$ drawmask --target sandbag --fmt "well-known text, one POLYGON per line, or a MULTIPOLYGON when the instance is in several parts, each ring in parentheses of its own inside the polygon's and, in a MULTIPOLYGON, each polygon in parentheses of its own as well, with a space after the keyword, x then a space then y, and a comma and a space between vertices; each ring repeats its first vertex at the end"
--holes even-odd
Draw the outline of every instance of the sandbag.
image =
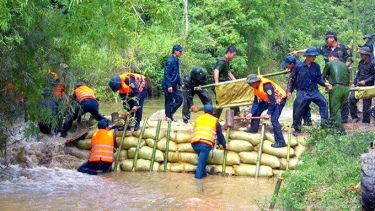
MULTIPOLYGON (((274 136, 274 134, 269 132, 266 132, 265 135, 265 140, 267 140, 273 143, 275 143, 276 142, 274 136)), ((296 136, 292 136, 291 138, 291 142, 290 146, 293 147, 297 145, 298 143, 295 137, 296 136)), ((287 140, 288 134, 283 134, 285 139, 286 145, 288 141, 288 138, 287 140)))
MULTIPOLYGON (((146 159, 147 160, 151 160, 152 156, 152 154, 153 148, 146 146, 141 147, 143 148, 140 148, 138 155, 139 154, 138 158, 146 159)), ((159 162, 165 161, 164 160, 164 156, 163 154, 160 150, 156 150, 155 155, 154 161, 159 162)))
POLYGON ((192 133, 189 134, 181 132, 171 132, 170 134, 171 140, 178 144, 183 143, 189 143, 191 142, 192 134, 192 133))
MULTIPOLYGON (((115 135, 117 137, 122 137, 124 131, 120 131, 116 130, 115 135)), ((128 130, 126 131, 125 132, 125 137, 133 136, 132 133, 132 131, 128 130)))
POLYGON ((177 144, 177 151, 182 152, 195 152, 190 143, 180 143, 182 144, 177 144))
MULTIPOLYGON (((261 165, 264 165, 269 166, 272 168, 279 168, 280 166, 280 161, 278 157, 264 153, 262 153, 261 158, 261 165)), ((258 153, 256 152, 240 152, 239 154, 241 163, 252 164, 256 164, 258 156, 258 153)))
POLYGON ((91 139, 83 139, 85 140, 80 140, 76 142, 76 147, 83 150, 91 150, 91 139))
MULTIPOLYGON (((182 173, 183 172, 195 172, 196 170, 196 166, 189 163, 167 163, 167 171, 174 172, 182 173)), ((160 165, 159 167, 159 171, 164 171, 164 165, 160 165)))
POLYGON ((273 171, 273 176, 276 177, 281 177, 282 175, 285 171, 284 170, 276 169, 271 170, 273 171))
POLYGON ((155 142, 156 141, 150 138, 146 138, 148 139, 145 139, 146 145, 152 148, 153 148, 155 142))
MULTIPOLYGON (((157 147, 157 149, 164 151, 166 151, 166 138, 162 138, 159 142, 158 140, 157 147)), ((177 145, 174 141, 170 140, 169 143, 169 151, 177 151, 177 145)))
POLYGON ((254 148, 252 144, 250 142, 242 140, 230 140, 229 145, 229 150, 235 152, 249 152, 254 150, 254 148))
POLYGON ((296 136, 297 142, 305 147, 309 146, 308 145, 307 140, 307 136, 299 134, 299 135, 296 136))
POLYGON ((180 162, 189 163, 195 165, 197 165, 198 161, 198 155, 197 153, 183 152, 169 152, 168 155, 168 162, 175 163, 180 162))
POLYGON ((93 135, 97 130, 97 128, 93 129, 91 129, 87 134, 85 137, 85 139, 91 139, 93 135))
MULTIPOLYGON (((290 158, 289 161, 289 168, 290 170, 294 170, 299 160, 297 157, 292 157, 294 158, 290 158)), ((280 161, 281 165, 280 169, 285 170, 286 170, 286 166, 287 162, 286 163, 286 158, 281 158, 280 161)))
MULTIPOLYGON (((151 161, 142 159, 138 159, 137 162, 135 170, 138 171, 149 171, 150 167, 150 165, 151 161)), ((128 159, 121 162, 120 165, 122 171, 132 171, 133 165, 133 159, 128 159)), ((160 165, 158 162, 154 162, 153 169, 153 171, 158 171, 160 165)))
MULTIPOLYGON (((236 174, 236 176, 255 176, 256 174, 256 165, 245 164, 242 164, 234 166, 234 170, 236 174)), ((269 177, 273 175, 272 167, 261 165, 259 169, 259 173, 258 176, 263 177, 269 177)))
MULTIPOLYGON (((127 137, 125 137, 123 142, 122 149, 130 149, 132 147, 136 147, 138 142, 138 138, 131 136, 127 137)), ((121 139, 119 136, 117 139, 116 137, 117 146, 120 146, 121 139)), ((145 140, 141 140, 140 147, 145 146, 145 140)))
POLYGON ((302 145, 302 144, 298 144, 298 145, 294 147, 295 154, 299 159, 305 150, 307 148, 302 145))
MULTIPOLYGON (((127 150, 121 150, 119 160, 120 161, 128 159, 127 150)), ((118 150, 114 155, 115 159, 117 156, 118 150)))
MULTIPOLYGON (((208 157, 207 164, 214 164, 219 165, 223 164, 224 150, 211 150, 208 157)), ((239 153, 228 151, 227 155, 227 159, 226 164, 228 166, 236 165, 240 164, 240 158, 238 154, 239 153)))
MULTIPOLYGON (((156 128, 148 128, 144 130, 144 135, 143 133, 142 139, 146 139, 149 138, 154 139, 156 135, 156 128)), ((159 136, 158 140, 159 140, 165 137, 166 136, 166 132, 164 130, 160 130, 159 132, 159 136)), ((138 137, 140 136, 141 130, 137 130, 132 133, 133 136, 138 137)))
MULTIPOLYGON (((287 147, 275 148, 270 145, 273 144, 273 143, 267 140, 263 142, 263 149, 262 153, 265 153, 276 156, 280 158, 286 158, 287 156, 287 147)), ((290 148, 290 157, 296 156, 293 148, 290 148)), ((256 146, 257 150, 258 150, 259 146, 256 146)))
MULTIPOLYGON (((222 165, 207 165, 206 167, 206 171, 214 174, 222 173, 222 165)), ((225 173, 230 175, 234 175, 235 173, 234 168, 231 166, 226 166, 225 173)))
POLYGON ((260 141, 260 134, 258 133, 249 133, 238 131, 231 131, 230 134, 230 139, 237 140, 242 140, 250 142, 253 146, 258 145, 260 141))

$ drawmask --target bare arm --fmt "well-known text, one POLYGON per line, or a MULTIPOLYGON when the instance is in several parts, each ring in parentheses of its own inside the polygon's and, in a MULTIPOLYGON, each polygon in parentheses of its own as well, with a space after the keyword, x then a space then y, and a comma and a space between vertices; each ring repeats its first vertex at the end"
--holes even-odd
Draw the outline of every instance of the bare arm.
POLYGON ((232 80, 236 80, 236 79, 231 72, 232 71, 228 71, 228 77, 232 80))
POLYGON ((307 49, 301 49, 299 50, 293 51, 289 53, 290 55, 294 56, 298 54, 305 53, 307 49))
POLYGON ((214 69, 214 83, 219 83, 219 70, 218 69, 214 69))

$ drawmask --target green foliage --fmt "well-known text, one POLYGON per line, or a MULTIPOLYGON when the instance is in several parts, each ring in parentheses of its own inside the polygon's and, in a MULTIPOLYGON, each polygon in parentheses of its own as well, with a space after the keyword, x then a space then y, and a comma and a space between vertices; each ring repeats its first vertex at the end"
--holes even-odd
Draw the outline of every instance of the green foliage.
POLYGON ((308 140, 310 146, 304 154, 303 153, 301 164, 297 166, 295 171, 291 171, 283 174, 285 185, 281 190, 280 200, 278 202, 280 207, 286 210, 360 210, 360 194, 353 188, 360 180, 360 155, 368 151, 369 143, 374 140, 375 136, 372 132, 357 132, 344 136, 340 136, 321 134, 321 130, 311 131, 311 135, 308 140))

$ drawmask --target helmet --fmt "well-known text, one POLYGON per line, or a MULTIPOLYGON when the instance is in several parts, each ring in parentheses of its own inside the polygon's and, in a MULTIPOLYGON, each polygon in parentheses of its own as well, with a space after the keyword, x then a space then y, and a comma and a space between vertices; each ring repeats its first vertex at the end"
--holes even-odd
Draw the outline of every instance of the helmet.
POLYGON ((200 67, 194 67, 191 71, 190 75, 191 77, 192 78, 196 80, 200 80, 204 78, 206 76, 206 72, 200 67))
POLYGON ((364 35, 363 39, 367 38, 371 39, 371 35, 369 34, 365 34, 367 35, 364 35))

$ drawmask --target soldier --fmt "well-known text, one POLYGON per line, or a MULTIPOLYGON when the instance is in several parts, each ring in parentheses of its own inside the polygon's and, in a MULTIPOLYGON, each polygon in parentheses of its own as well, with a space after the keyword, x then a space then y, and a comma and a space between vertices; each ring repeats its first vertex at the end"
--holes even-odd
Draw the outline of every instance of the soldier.
POLYGON ((296 111, 294 111, 293 122, 294 129, 293 134, 295 136, 302 131, 300 127, 303 113, 306 112, 306 108, 313 102, 319 107, 319 112, 322 119, 328 119, 328 104, 326 100, 323 96, 318 89, 318 84, 327 88, 331 88, 331 85, 323 80, 321 76, 320 66, 314 62, 317 55, 319 55, 318 51, 313 47, 306 49, 304 55, 306 59, 302 64, 298 66, 297 70, 293 73, 292 73, 291 77, 296 85, 297 94, 295 102, 296 104, 296 111))
POLYGON ((193 101, 193 98, 195 94, 197 94, 203 104, 203 105, 208 104, 212 104, 211 98, 210 97, 208 93, 205 89, 197 88, 195 91, 194 88, 195 87, 207 84, 207 80, 206 73, 202 68, 198 67, 194 67, 186 77, 186 79, 184 83, 184 102, 182 111, 183 121, 184 123, 188 123, 188 121, 190 118, 190 108, 195 113, 199 111, 197 107, 195 105, 193 101))
MULTIPOLYGON (((288 100, 291 96, 292 91, 293 92, 295 88, 295 84, 292 82, 296 80, 292 80, 291 76, 296 74, 293 73, 296 71, 298 65, 302 64, 302 62, 296 59, 294 56, 288 55, 285 59, 285 61, 281 64, 283 68, 289 69, 290 71, 290 73, 288 81, 286 94, 288 100)), ((310 107, 307 107, 307 110, 303 114, 304 125, 310 126, 312 125, 311 116, 311 111, 310 107)), ((293 113, 296 109, 296 105, 294 102, 293 107, 293 113)))
POLYGON ((350 75, 349 68, 342 62, 338 58, 338 52, 331 52, 328 57, 330 61, 326 65, 323 72, 323 78, 329 81, 333 88, 329 92, 329 104, 330 118, 335 121, 336 124, 341 133, 345 134, 345 130, 341 123, 341 111, 344 105, 348 98, 349 94, 349 84, 350 80, 349 75, 350 75))
POLYGON ((364 45, 358 45, 359 48, 368 47, 369 47, 371 54, 371 59, 374 60, 373 49, 373 43, 371 41, 372 38, 370 34, 366 34, 365 36, 364 34, 363 40, 365 41, 364 45))
MULTIPOLYGON (((351 84, 351 87, 361 86, 359 87, 368 86, 373 86, 375 77, 375 60, 370 60, 371 53, 370 48, 364 47, 359 51, 360 57, 361 55, 361 60, 358 65, 358 70, 355 78, 353 84, 351 84)), ((359 101, 355 98, 355 94, 356 93, 352 92, 349 98, 350 108, 350 112, 352 119, 353 123, 359 122, 360 119, 357 114, 357 108, 356 103, 359 101)), ((362 123, 370 123, 370 110, 372 98, 368 99, 363 99, 363 118, 362 123)))

